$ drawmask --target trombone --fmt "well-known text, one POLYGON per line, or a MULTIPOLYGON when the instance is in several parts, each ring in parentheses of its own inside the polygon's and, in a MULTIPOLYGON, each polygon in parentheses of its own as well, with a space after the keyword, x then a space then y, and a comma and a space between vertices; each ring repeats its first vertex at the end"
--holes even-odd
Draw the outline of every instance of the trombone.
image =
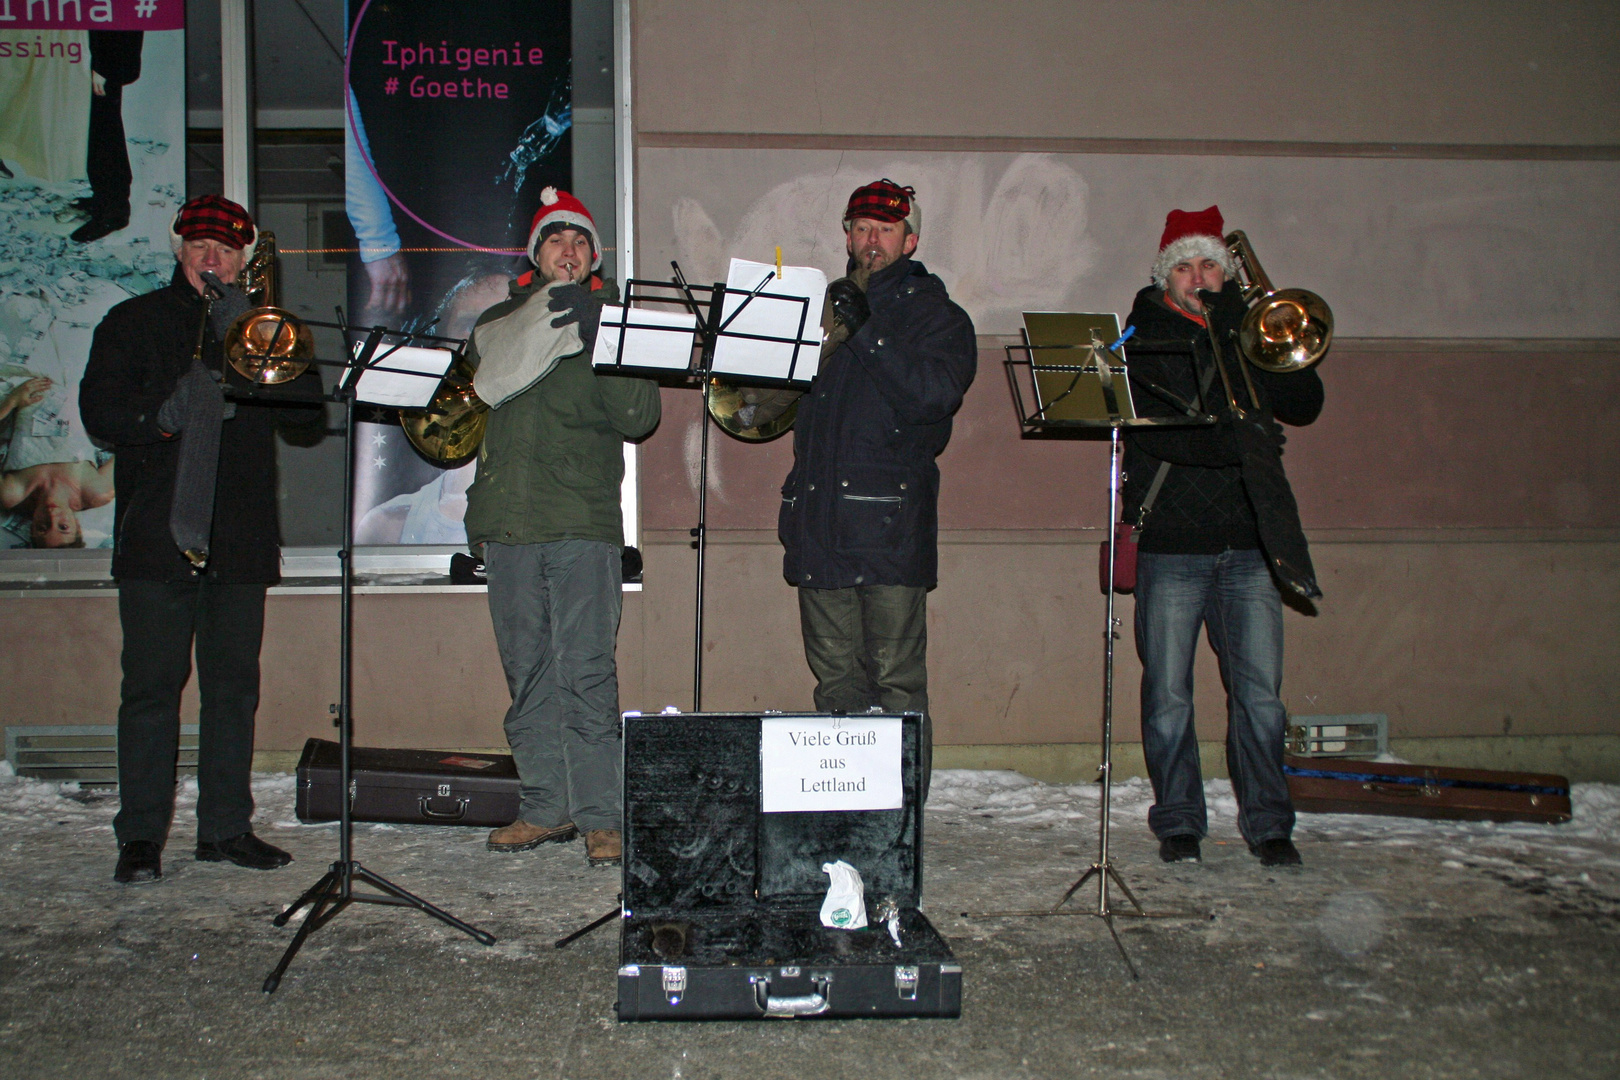
MULTIPOLYGON (((1236 263, 1235 279, 1247 309, 1236 335, 1242 361, 1237 364, 1251 404, 1257 408, 1260 402, 1244 361, 1264 371, 1280 374, 1299 372, 1314 366, 1325 356, 1331 344, 1334 321, 1330 308, 1319 295, 1304 289, 1276 289, 1259 262, 1245 233, 1237 229, 1223 238, 1236 263)), ((1244 418, 1249 412, 1238 405, 1212 321, 1207 329, 1215 354, 1215 364, 1234 415, 1244 418)), ((1215 301, 1218 294, 1208 290, 1199 291, 1206 307, 1215 301)))
POLYGON ((305 372, 315 353, 313 334, 307 325, 290 312, 277 306, 275 233, 261 230, 253 251, 241 274, 241 288, 257 306, 238 317, 227 330, 224 343, 225 353, 231 364, 243 377, 258 385, 273 385, 293 380, 305 372))
POLYGON ((1239 348, 1245 358, 1259 368, 1272 373, 1290 373, 1311 367, 1325 356, 1331 344, 1334 322, 1330 308, 1318 294, 1302 289, 1277 289, 1268 278, 1244 232, 1236 229, 1223 238, 1237 265, 1236 278, 1248 309, 1239 332, 1239 348))

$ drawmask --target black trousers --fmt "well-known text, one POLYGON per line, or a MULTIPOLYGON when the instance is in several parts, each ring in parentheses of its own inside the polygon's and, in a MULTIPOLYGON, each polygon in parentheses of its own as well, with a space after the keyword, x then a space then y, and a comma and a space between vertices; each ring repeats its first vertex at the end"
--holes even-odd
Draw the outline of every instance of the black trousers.
POLYGON ((130 197, 132 178, 122 114, 122 86, 108 84, 104 96, 92 95, 88 138, 87 175, 92 188, 93 210, 96 216, 127 219, 130 212, 130 197))
POLYGON ((118 720, 118 761, 121 808, 113 823, 119 844, 139 840, 166 842, 174 807, 181 693, 189 677, 194 642, 200 695, 197 841, 214 842, 250 831, 253 808, 250 779, 266 589, 266 584, 221 583, 205 579, 197 582, 119 581, 119 609, 123 634, 121 703, 118 720))

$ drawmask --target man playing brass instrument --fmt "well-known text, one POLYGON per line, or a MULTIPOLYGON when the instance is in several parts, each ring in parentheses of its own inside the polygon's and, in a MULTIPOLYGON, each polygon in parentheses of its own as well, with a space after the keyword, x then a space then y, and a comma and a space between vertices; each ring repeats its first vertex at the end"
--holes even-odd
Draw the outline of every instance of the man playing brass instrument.
MULTIPOLYGON (((235 283, 258 231, 242 206, 216 195, 204 195, 182 206, 170 231, 177 264, 171 284, 112 307, 95 332, 79 395, 82 419, 89 435, 115 448, 115 544, 111 573, 118 583, 123 675, 118 723, 119 812, 113 826, 121 850, 114 879, 124 884, 157 880, 173 811, 180 702, 195 648, 200 696, 196 859, 263 869, 280 868, 291 856, 253 835, 250 778, 266 589, 280 579, 275 437, 279 432, 302 443, 318 438, 324 423, 319 375, 313 368, 280 387, 255 387, 255 395, 301 397, 305 403, 225 402, 219 381, 229 311, 248 307, 246 298, 230 284, 210 308, 208 278, 235 283), (201 544, 202 563, 184 554, 201 544)), ((225 385, 243 390, 250 384, 232 367, 225 385)))
POLYGON ((623 473, 623 442, 649 434, 661 418, 658 386, 650 380, 595 373, 590 361, 604 301, 616 299, 616 289, 592 274, 601 264, 601 248, 591 214, 573 195, 547 188, 531 228, 527 252, 536 269, 512 281, 509 298, 480 315, 468 348, 477 394, 491 409, 465 516, 469 543, 483 547, 493 628, 512 699, 504 724, 523 789, 519 818, 488 835, 488 850, 514 853, 584 835, 591 864, 618 863, 621 853, 621 792, 616 640, 621 611, 623 522, 619 494, 623 473))
MULTIPOLYGON (((1134 631, 1143 668, 1141 700, 1144 752, 1156 799, 1148 818, 1166 862, 1198 862, 1206 815, 1193 710, 1193 670, 1200 629, 1205 627, 1219 661, 1228 701, 1227 761, 1239 809, 1238 826, 1251 850, 1265 866, 1297 865, 1301 859, 1290 838, 1295 816, 1282 767, 1286 716, 1280 697, 1283 655, 1281 598, 1264 553, 1256 509, 1268 496, 1245 482, 1243 459, 1210 338, 1217 338, 1238 403, 1255 416, 1280 449, 1284 437, 1276 420, 1300 426, 1314 421, 1323 407, 1323 386, 1315 369, 1278 374, 1250 366, 1245 381, 1235 335, 1246 310, 1217 206, 1200 212, 1171 211, 1152 270, 1153 284, 1138 293, 1130 318, 1141 344, 1190 344, 1194 358, 1139 346, 1128 360, 1134 383, 1158 387, 1221 417, 1214 427, 1129 428, 1126 443, 1125 521, 1141 522, 1134 631), (1248 402, 1247 385, 1252 385, 1258 401, 1248 402)), ((1142 416, 1176 416, 1179 408, 1138 388, 1135 399, 1142 416)), ((1262 505, 1266 512, 1288 514, 1297 533, 1297 513, 1289 496, 1286 506, 1262 505)))
POLYGON ((778 532, 785 549, 784 576, 797 587, 806 659, 817 681, 813 702, 819 711, 912 711, 924 714, 924 792, 931 744, 926 675, 926 596, 937 580, 937 503, 939 474, 935 459, 948 443, 952 420, 976 371, 976 340, 970 317, 949 299, 942 282, 911 258, 919 243, 921 215, 913 190, 883 179, 855 190, 843 215, 850 274, 828 286, 836 321, 834 340, 809 391, 800 399, 794 446, 795 463, 783 486, 778 532))

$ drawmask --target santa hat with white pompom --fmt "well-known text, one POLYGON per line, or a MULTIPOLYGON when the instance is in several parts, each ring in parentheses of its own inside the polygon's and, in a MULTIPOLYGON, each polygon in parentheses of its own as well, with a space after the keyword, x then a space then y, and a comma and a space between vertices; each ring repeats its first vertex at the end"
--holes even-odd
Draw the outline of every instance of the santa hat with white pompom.
POLYGON ((593 260, 592 271, 599 269, 602 262, 602 248, 593 218, 580 200, 567 192, 548 186, 541 191, 541 205, 533 220, 527 244, 527 253, 531 262, 538 266, 537 249, 546 236, 565 228, 572 228, 586 233, 591 240, 593 260))

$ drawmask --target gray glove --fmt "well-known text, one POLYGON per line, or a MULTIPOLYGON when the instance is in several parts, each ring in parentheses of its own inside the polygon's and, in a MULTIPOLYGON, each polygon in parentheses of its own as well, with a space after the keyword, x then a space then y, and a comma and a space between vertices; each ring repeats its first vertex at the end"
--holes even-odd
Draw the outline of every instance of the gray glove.
POLYGON ((174 389, 159 407, 156 418, 160 430, 169 435, 179 434, 185 429, 188 416, 193 415, 196 407, 204 403, 209 396, 223 400, 223 394, 216 375, 195 363, 177 382, 174 389))
POLYGON ((209 316, 210 324, 217 339, 223 340, 230 326, 241 316, 253 307, 245 291, 233 285, 226 284, 211 271, 203 271, 202 276, 214 301, 209 316))

